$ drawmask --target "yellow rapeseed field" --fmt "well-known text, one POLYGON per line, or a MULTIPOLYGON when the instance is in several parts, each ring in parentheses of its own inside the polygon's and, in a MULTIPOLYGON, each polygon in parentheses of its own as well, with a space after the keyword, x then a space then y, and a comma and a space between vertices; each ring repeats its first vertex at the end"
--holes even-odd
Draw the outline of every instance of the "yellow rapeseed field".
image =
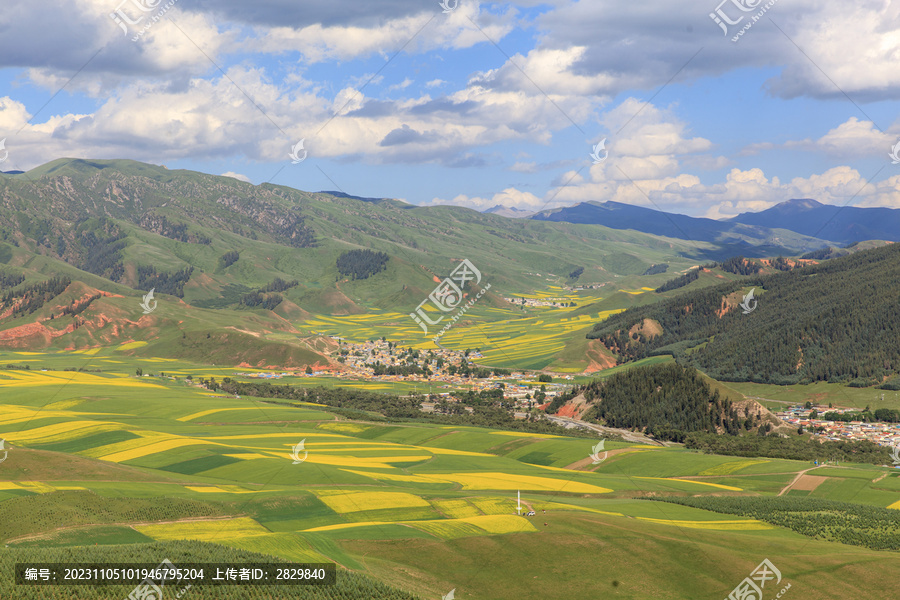
POLYGON ((62 400, 48 404, 44 406, 44 410, 48 409, 55 410, 63 410, 71 408, 85 402, 85 398, 62 400))
POLYGON ((134 341, 119 345, 117 349, 121 351, 133 349, 145 346, 149 343, 145 341, 134 341))
POLYGON ((222 538, 240 538, 267 535, 271 533, 254 520, 248 517, 235 518, 207 521, 184 522, 142 525, 133 526, 135 530, 156 540, 183 540, 216 541, 222 538))
POLYGON ((762 530, 775 529, 775 526, 756 520, 728 520, 706 521, 691 521, 679 520, 659 519, 644 517, 635 517, 638 519, 660 524, 677 526, 682 528, 707 529, 728 531, 737 530, 762 530))
POLYGON ((367 522, 345 523, 332 524, 334 525, 321 526, 303 530, 305 532, 309 532, 328 531, 351 528, 371 526, 391 525, 398 524, 397 522, 377 521, 369 521, 367 522))
MULTIPOLYGON (((402 462, 400 463, 422 461, 430 459, 432 455, 400 456, 362 457, 356 456, 339 456, 310 452, 304 462, 308 463, 338 466, 395 469, 391 462, 402 462)), ((287 459, 293 459, 293 455, 289 453, 275 453, 275 455, 287 459)))
POLYGON ((480 497, 469 500, 485 515, 508 515, 512 513, 516 510, 516 503, 512 498, 492 497, 480 497))
POLYGON ((480 511, 463 499, 447 499, 443 500, 431 500, 432 506, 450 518, 463 518, 476 516, 480 516, 480 511))
POLYGON ((4 434, 7 440, 24 444, 37 442, 44 443, 63 441, 80 437, 89 434, 124 429, 123 425, 118 423, 99 421, 70 421, 21 431, 4 434))
POLYGON ((100 456, 102 460, 119 463, 181 447, 196 445, 205 445, 209 442, 187 438, 172 436, 174 439, 155 441, 139 447, 100 456))
POLYGON ((399 508, 410 508, 429 507, 430 503, 416 495, 402 492, 349 492, 340 490, 315 491, 319 499, 337 513, 346 513, 371 510, 399 508))
POLYGON ((183 422, 188 421, 215 413, 229 411, 262 410, 258 407, 242 407, 240 408, 219 408, 206 410, 190 414, 189 415, 177 418, 176 420, 183 422))
POLYGON ((716 476, 721 475, 727 475, 747 467, 759 464, 764 464, 772 461, 766 460, 740 460, 738 461, 732 461, 723 463, 700 472, 698 475, 716 476))
POLYGON ((464 473, 430 474, 426 476, 438 481, 449 481, 461 484, 465 490, 524 490, 600 494, 611 492, 613 490, 590 484, 567 480, 496 472, 488 473, 464 473))
POLYGON ((436 536, 442 539, 450 539, 480 535, 531 532, 537 531, 528 519, 514 515, 484 515, 457 519, 414 521, 404 522, 406 524, 436 536))
POLYGON ((506 431, 492 431, 491 434, 496 435, 500 435, 514 437, 523 437, 546 438, 557 438, 561 436, 549 434, 541 434, 520 432, 506 431))
MULTIPOLYGON (((187 489, 201 493, 231 493, 236 494, 253 493, 257 493, 257 490, 247 490, 235 485, 222 485, 220 486, 183 486, 187 489)), ((271 492, 276 490, 266 490, 264 491, 271 492)))
POLYGON ((515 515, 484 515, 482 516, 469 517, 460 520, 477 526, 492 534, 518 533, 523 532, 536 531, 536 530, 529 519, 515 515))
POLYGON ((743 491, 743 489, 737 487, 694 480, 684 479, 671 477, 667 478, 659 477, 649 477, 635 476, 636 479, 645 479, 669 481, 675 481, 719 488, 731 491, 743 491))
POLYGON ((351 423, 332 423, 320 423, 316 428, 334 431, 340 431, 352 433, 357 433, 367 429, 369 427, 351 423))
POLYGON ((141 380, 125 375, 118 375, 102 376, 90 373, 71 371, 39 371, 11 370, 4 373, 7 377, 0 380, 0 388, 7 387, 30 387, 60 385, 79 385, 128 387, 133 388, 164 388, 161 385, 141 380))
POLYGON ((24 490, 36 493, 47 493, 59 490, 82 490, 86 488, 79 486, 73 486, 55 485, 37 481, 20 481, 18 482, 0 482, 0 490, 24 490))
POLYGON ((343 471, 372 478, 377 480, 394 481, 417 483, 446 483, 448 482, 437 481, 428 476, 391 474, 387 473, 377 473, 361 471, 349 469, 340 469, 343 471))
POLYGON ((421 450, 425 450, 434 454, 441 455, 452 455, 471 456, 494 457, 495 455, 485 453, 450 449, 419 446, 417 448, 421 450))
MULTIPOLYGON (((558 491, 576 493, 599 494, 611 492, 611 489, 580 482, 554 478, 512 474, 495 472, 481 473, 444 473, 413 475, 403 475, 374 473, 345 469, 345 471, 381 480, 423 483, 452 483, 461 485, 465 490, 518 490, 545 491, 558 491)), ((371 467, 375 465, 367 464, 359 466, 371 467)))

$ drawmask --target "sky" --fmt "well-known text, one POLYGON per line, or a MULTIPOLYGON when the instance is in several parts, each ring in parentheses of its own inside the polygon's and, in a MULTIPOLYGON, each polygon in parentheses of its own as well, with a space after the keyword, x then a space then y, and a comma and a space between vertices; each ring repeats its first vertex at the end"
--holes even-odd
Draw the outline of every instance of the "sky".
POLYGON ((900 2, 885 0, 693 0, 689 4, 658 0, 563 0, 487 3, 467 0, 91 0, 6 0, 0 18, 0 170, 27 170, 58 158, 127 159, 313 191, 334 190, 365 197, 390 197, 423 206, 453 204, 483 211, 498 204, 533 211, 592 201, 616 201, 690 215, 723 218, 764 209, 791 198, 809 198, 836 205, 900 207, 900 2))

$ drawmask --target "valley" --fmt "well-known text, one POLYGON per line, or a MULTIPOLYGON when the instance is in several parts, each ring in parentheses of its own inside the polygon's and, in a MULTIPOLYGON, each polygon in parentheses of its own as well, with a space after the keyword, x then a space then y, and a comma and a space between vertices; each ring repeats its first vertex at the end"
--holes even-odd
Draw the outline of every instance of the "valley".
MULTIPOLYGON (((883 416, 900 407, 893 386, 897 375, 886 338, 871 342, 886 359, 876 364, 844 333, 850 315, 831 307, 855 299, 853 280, 884 296, 853 315, 855 328, 873 330, 885 322, 899 258, 894 245, 876 241, 819 259, 761 257, 728 256, 732 241, 691 241, 594 225, 509 219, 454 207, 416 208, 397 202, 260 186, 122 161, 58 161, 30 174, 56 211, 23 220, 5 204, 0 238, 0 430, 6 456, 0 463, 0 594, 27 598, 61 597, 55 588, 10 587, 14 562, 59 562, 72 553, 103 564, 123 555, 136 562, 335 563, 339 581, 333 588, 228 587, 245 598, 312 597, 428 598, 454 593, 461 598, 569 598, 577 594, 637 599, 723 597, 767 555, 800 597, 841 598, 852 590, 891 590, 900 574, 900 474, 891 462, 895 425, 879 422, 877 436, 839 434, 863 426, 831 426, 800 410, 804 405, 883 416), (828 362, 832 347, 855 349, 853 364, 828 362), (771 341, 776 332, 798 342, 801 359, 771 341), (118 201, 100 211, 91 196, 102 189, 118 201), (822 302, 830 281, 844 281, 844 289, 822 302), (742 314, 752 288, 759 306, 742 314)), ((131 587, 80 588, 83 598, 126 597, 131 587)), ((30 202, 26 185, 2 180, 19 204, 30 202)), ((218 598, 215 586, 191 586, 191 597, 218 598)))

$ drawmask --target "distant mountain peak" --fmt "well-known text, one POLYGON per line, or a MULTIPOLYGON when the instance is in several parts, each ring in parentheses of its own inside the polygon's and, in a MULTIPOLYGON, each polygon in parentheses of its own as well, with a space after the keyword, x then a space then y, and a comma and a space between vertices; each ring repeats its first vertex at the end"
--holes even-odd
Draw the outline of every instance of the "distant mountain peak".
POLYGON ((536 213, 531 211, 514 207, 508 207, 498 204, 493 207, 482 212, 486 214, 493 214, 510 218, 526 218, 536 213))
POLYGON ((790 199, 778 204, 781 205, 787 205, 796 207, 811 208, 816 208, 821 207, 826 205, 814 199, 808 198, 804 198, 800 199, 790 199))

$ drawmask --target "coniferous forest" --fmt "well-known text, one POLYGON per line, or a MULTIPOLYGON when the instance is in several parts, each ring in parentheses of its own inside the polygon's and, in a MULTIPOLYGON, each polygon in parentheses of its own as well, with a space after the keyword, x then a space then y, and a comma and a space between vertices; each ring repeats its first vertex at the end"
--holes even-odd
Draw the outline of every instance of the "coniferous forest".
POLYGON ((336 266, 341 275, 349 277, 355 280, 363 280, 385 269, 389 258, 387 254, 383 252, 377 252, 368 249, 364 250, 351 250, 344 253, 337 259, 336 266))
POLYGON ((678 362, 695 366, 715 379, 781 384, 809 383, 818 381, 852 382, 856 385, 872 385, 900 372, 900 322, 896 319, 900 298, 900 245, 894 244, 767 276, 754 276, 708 288, 687 291, 652 305, 631 308, 596 325, 586 337, 600 340, 618 356, 621 363, 657 354, 673 354, 678 362), (747 315, 734 303, 740 300, 743 288, 756 287, 757 307, 747 315), (659 323, 663 334, 649 337, 631 330, 646 319, 659 323), (709 342, 693 351, 687 348, 709 342), (731 306, 725 298, 732 294, 731 306))
POLYGON ((695 369, 671 363, 631 369, 615 374, 604 380, 596 380, 575 390, 584 394, 586 400, 595 404, 583 415, 583 420, 599 422, 610 427, 642 430, 660 439, 682 442, 686 433, 696 431, 740 433, 742 421, 729 400, 720 396, 718 390, 712 390, 695 369))

